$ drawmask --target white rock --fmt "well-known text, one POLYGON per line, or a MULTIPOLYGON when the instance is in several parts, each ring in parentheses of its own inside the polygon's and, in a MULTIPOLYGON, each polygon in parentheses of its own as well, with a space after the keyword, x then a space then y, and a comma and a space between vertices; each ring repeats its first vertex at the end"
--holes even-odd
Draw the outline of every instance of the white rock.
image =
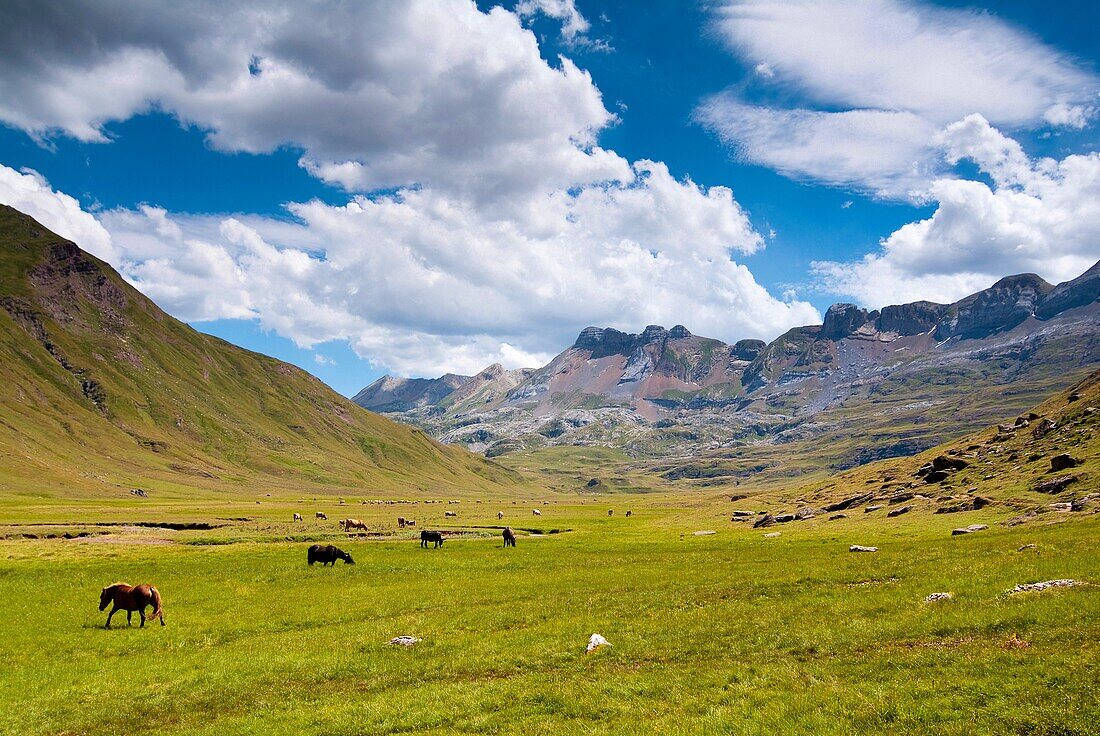
POLYGON ((1019 584, 1012 589, 1007 593, 1031 592, 1035 592, 1057 587, 1069 587, 1083 584, 1079 581, 1068 579, 1057 579, 1029 584, 1019 584))
POLYGON ((782 533, 777 531, 775 532, 767 533, 763 535, 765 539, 766 538, 772 538, 779 537, 782 533))
POLYGON ((716 534, 716 530, 701 530, 693 532, 693 536, 703 536, 712 535, 716 534))
POLYGON ((938 602, 939 601, 949 600, 953 598, 952 594, 948 592, 938 592, 931 594, 924 599, 926 603, 938 602))
POLYGON ((409 647, 421 641, 423 639, 408 635, 401 635, 389 640, 388 644, 409 647))
POLYGON ((593 633, 588 642, 586 649, 586 653, 590 653, 603 646, 611 646, 611 644, 601 635, 597 633, 593 633))
POLYGON ((850 552, 877 552, 879 548, 857 545, 851 545, 849 549, 850 552))

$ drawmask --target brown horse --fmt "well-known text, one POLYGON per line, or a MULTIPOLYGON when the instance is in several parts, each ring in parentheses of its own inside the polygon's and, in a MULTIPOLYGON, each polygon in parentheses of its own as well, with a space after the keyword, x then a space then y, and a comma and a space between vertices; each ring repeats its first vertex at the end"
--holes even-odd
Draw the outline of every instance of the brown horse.
POLYGON ((159 618, 163 627, 165 623, 160 594, 155 587, 145 584, 134 587, 124 583, 115 583, 102 589, 99 610, 104 611, 108 605, 113 603, 113 607, 108 616, 105 628, 110 629, 111 618, 118 610, 125 610, 127 614, 127 621, 130 626, 133 611, 138 611, 141 621, 141 627, 144 627, 146 620, 145 609, 151 605, 154 609, 149 618, 154 619, 159 618))
POLYGON ((516 547, 516 536, 511 527, 505 527, 502 533, 505 548, 509 546, 516 547))

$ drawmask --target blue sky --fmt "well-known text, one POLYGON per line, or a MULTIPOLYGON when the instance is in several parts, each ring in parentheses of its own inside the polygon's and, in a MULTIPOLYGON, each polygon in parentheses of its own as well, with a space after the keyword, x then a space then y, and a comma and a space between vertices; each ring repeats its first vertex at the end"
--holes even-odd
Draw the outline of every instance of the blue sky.
POLYGON ((989 6, 884 0, 838 4, 798 0, 785 11, 753 2, 654 3, 527 0, 503 6, 455 2, 362 4, 267 29, 267 40, 249 37, 259 11, 248 1, 156 13, 109 2, 75 4, 54 14, 14 13, 0 48, 0 200, 21 207, 108 261, 170 312, 234 343, 296 363, 348 395, 385 372, 413 375, 474 371, 495 360, 515 367, 547 359, 589 323, 639 330, 651 320, 726 339, 775 336, 791 326, 813 322, 835 300, 875 306, 920 298, 954 300, 1011 272, 1034 271, 1053 281, 1071 278, 1100 256, 1097 125, 1100 9, 1091 3, 1000 2, 989 6), (98 52, 76 52, 68 41, 90 35, 98 52))

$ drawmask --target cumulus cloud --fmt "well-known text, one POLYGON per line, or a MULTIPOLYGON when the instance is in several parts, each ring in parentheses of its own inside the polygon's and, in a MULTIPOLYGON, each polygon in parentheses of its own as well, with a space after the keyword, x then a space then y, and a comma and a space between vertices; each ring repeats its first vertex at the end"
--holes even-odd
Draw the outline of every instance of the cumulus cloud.
POLYGON ((1017 142, 1003 135, 980 115, 972 115, 947 127, 938 138, 951 161, 970 160, 989 176, 992 186, 983 182, 943 178, 934 181, 929 192, 938 205, 931 217, 901 227, 882 242, 880 250, 852 263, 815 262, 814 270, 828 291, 852 296, 873 307, 919 299, 950 302, 989 285, 1007 273, 1035 272, 1054 283, 1078 276, 1100 258, 1100 154, 1070 155, 1061 160, 1029 158, 1017 142))
MULTIPOLYGON (((217 150, 262 153, 285 145, 301 150, 301 165, 318 178, 350 190, 348 204, 289 203, 289 219, 187 215, 150 206, 100 213, 98 221, 65 196, 38 185, 33 198, 41 210, 94 224, 101 249, 129 280, 174 314, 189 321, 249 318, 305 347, 346 339, 360 355, 400 374, 479 370, 487 364, 538 365, 572 339, 576 329, 595 322, 632 330, 651 322, 688 323, 694 330, 724 338, 771 337, 794 325, 816 322, 820 315, 806 302, 774 299, 735 258, 755 253, 765 244, 729 190, 674 177, 661 162, 628 160, 597 145, 600 132, 615 123, 590 75, 565 57, 548 64, 518 15, 498 7, 484 13, 468 0, 330 4, 322 14, 314 5, 291 4, 277 10, 251 0, 189 4, 75 0, 62 10, 14 3, 0 29, 0 119, 41 139, 63 134, 87 141, 107 141, 104 124, 157 108, 201 128, 217 150)), ((566 37, 581 38, 588 26, 571 1, 526 3, 523 9, 561 19, 566 37)), ((93 237, 69 229, 79 244, 93 237)))
MULTIPOLYGON (((413 2, 329 3, 321 13, 315 5, 291 3, 276 10, 258 1, 176 3, 152 2, 135 5, 117 0, 76 1, 50 11, 33 2, 11 4, 0 27, 0 119, 39 138, 62 134, 88 141, 106 141, 103 125, 157 107, 207 131, 210 143, 219 150, 264 153, 286 145, 303 150, 302 166, 330 183, 361 191, 409 185, 438 186, 486 197, 598 182, 629 175, 629 164, 616 155, 595 147, 596 133, 614 121, 589 75, 566 58, 551 66, 540 57, 536 40, 516 15, 498 7, 482 14, 470 0, 417 0, 413 2)), ((578 14, 566 23, 576 33, 583 18, 578 14)))
POLYGON ((1022 128, 1048 125, 1082 129, 1095 115, 1100 79, 1068 56, 988 13, 898 0, 858 0, 842 3, 814 0, 779 3, 768 0, 728 0, 716 7, 713 28, 718 38, 768 83, 768 90, 803 99, 801 108, 752 107, 743 100, 744 91, 730 92, 703 101, 697 117, 745 158, 790 175, 863 190, 886 198, 918 200, 926 197, 925 185, 948 171, 929 138, 933 131, 975 112, 998 125, 1022 128), (771 74, 759 74, 762 64, 771 74))

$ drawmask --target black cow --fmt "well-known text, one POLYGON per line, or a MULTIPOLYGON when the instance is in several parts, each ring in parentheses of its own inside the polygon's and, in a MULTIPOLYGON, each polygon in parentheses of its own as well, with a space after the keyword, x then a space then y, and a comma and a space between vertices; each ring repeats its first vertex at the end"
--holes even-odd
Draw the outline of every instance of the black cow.
POLYGON ((312 566, 315 562, 319 562, 323 565, 334 565, 336 560, 340 559, 344 560, 346 564, 355 564, 350 554, 347 553, 332 545, 320 545, 316 544, 309 547, 308 552, 308 564, 312 566))
POLYGON ((427 548, 429 542, 434 542, 434 548, 442 547, 444 541, 443 532, 423 530, 420 535, 422 548, 427 548))

